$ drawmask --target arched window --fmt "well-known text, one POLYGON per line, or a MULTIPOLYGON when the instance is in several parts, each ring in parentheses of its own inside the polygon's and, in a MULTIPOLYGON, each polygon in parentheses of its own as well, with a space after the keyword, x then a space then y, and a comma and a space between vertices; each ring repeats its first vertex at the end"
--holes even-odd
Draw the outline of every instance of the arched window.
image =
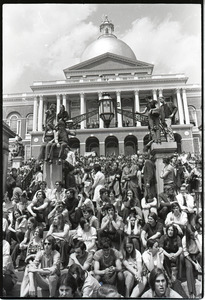
POLYGON ((119 150, 118 139, 114 136, 109 136, 111 137, 107 137, 105 141, 105 153, 106 157, 108 155, 119 155, 119 150))
POLYGON ((126 156, 135 154, 137 153, 138 143, 137 138, 135 136, 131 135, 130 135, 126 137, 124 141, 124 152, 126 156))
POLYGON ((89 137, 86 141, 86 152, 90 152, 94 151, 98 154, 96 155, 99 155, 99 140, 95 137, 89 137))
POLYGON ((194 106, 188 106, 190 121, 190 123, 194 125, 194 126, 198 126, 197 118, 196 109, 194 106))
POLYGON ((21 136, 21 120, 19 115, 17 114, 11 114, 8 119, 9 119, 9 123, 8 121, 11 130, 13 131, 20 136, 21 136))
POLYGON ((29 114, 28 116, 27 114, 26 121, 26 134, 30 134, 31 131, 32 133, 33 129, 33 114, 29 114))
POLYGON ((180 134, 176 133, 174 133, 175 142, 177 143, 177 153, 182 153, 181 144, 181 140, 182 138, 180 134))

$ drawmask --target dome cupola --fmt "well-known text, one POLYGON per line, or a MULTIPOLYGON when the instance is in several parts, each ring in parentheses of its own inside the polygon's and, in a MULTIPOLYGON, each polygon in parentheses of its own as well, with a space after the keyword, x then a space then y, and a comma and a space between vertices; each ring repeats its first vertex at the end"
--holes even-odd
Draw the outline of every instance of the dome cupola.
POLYGON ((101 23, 100 28, 100 33, 101 33, 97 40, 93 42, 86 48, 81 57, 81 62, 82 62, 100 55, 107 53, 107 52, 118 55, 134 60, 136 60, 136 56, 132 50, 126 43, 119 39, 113 34, 114 30, 114 25, 109 21, 107 16, 106 16, 104 21, 101 23))

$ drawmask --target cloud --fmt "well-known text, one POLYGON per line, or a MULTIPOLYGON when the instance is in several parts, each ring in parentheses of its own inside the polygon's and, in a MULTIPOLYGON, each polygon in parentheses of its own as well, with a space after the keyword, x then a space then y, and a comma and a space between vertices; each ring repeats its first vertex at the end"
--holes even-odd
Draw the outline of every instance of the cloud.
POLYGON ((86 5, 80 4, 71 5, 41 4, 15 4, 13 5, 4 5, 3 10, 3 85, 4 93, 17 92, 21 92, 20 87, 24 86, 23 81, 31 80, 28 85, 27 91, 29 91, 29 86, 36 80, 53 80, 59 77, 64 78, 63 69, 74 64, 79 62, 79 58, 87 43, 97 33, 98 29, 91 23, 86 22, 87 18, 96 10, 96 6, 87 4, 86 5))
MULTIPOLYGON (((99 31, 99 27, 91 22, 100 13, 98 5, 91 4, 3 4, 3 93, 9 93, 31 91, 30 86, 35 81, 64 79, 63 69, 80 62, 80 57, 87 45, 97 38, 99 31)), ((136 55, 137 59, 155 64, 154 71, 155 74, 164 73, 185 73, 189 78, 189 82, 200 82, 201 70, 201 54, 200 33, 196 34, 184 32, 181 23, 171 20, 172 16, 170 15, 163 20, 156 17, 148 18, 148 17, 137 19, 131 24, 131 28, 124 33, 118 33, 117 36, 124 41, 132 48, 136 55)))
POLYGON ((154 71, 155 74, 165 73, 163 74, 172 73, 172 74, 179 73, 183 73, 189 77, 189 82, 199 83, 201 78, 201 52, 200 31, 197 35, 193 35, 183 32, 182 28, 179 22, 170 20, 171 17, 161 21, 160 23, 147 17, 135 20, 132 24, 132 28, 123 35, 121 35, 121 39, 127 43, 132 48, 136 55, 137 59, 143 61, 155 64, 154 71))

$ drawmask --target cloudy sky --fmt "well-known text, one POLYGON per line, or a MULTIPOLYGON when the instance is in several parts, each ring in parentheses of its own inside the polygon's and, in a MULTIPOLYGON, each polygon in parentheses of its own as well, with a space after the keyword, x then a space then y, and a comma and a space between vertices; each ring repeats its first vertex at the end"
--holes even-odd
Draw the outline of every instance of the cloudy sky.
POLYGON ((183 73, 189 77, 188 83, 201 83, 201 6, 197 4, 3 4, 3 93, 16 93, 31 92, 30 87, 34 81, 43 81, 64 79, 63 69, 79 63, 81 55, 86 47, 98 37, 100 24, 106 14, 115 26, 115 35, 129 45, 134 52, 138 60, 154 64, 154 74, 183 73))

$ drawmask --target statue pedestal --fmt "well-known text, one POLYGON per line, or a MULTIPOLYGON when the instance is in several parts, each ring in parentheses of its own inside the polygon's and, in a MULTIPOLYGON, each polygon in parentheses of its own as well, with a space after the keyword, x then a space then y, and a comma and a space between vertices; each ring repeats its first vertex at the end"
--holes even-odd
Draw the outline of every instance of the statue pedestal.
POLYGON ((162 192, 163 192, 163 179, 160 178, 160 175, 164 167, 163 158, 165 158, 171 156, 177 149, 177 143, 175 142, 163 142, 160 144, 153 143, 151 146, 151 153, 154 157, 156 161, 155 160, 156 170, 157 188, 157 192, 158 194, 162 192))
POLYGON ((47 163, 49 162, 44 162, 43 169, 43 180, 47 182, 47 186, 52 189, 56 188, 55 187, 55 182, 58 181, 62 181, 62 165, 57 165, 55 159, 52 164, 47 163))
POLYGON ((17 156, 13 158, 12 163, 12 168, 16 168, 16 169, 20 168, 22 163, 23 157, 21 156, 17 156))

